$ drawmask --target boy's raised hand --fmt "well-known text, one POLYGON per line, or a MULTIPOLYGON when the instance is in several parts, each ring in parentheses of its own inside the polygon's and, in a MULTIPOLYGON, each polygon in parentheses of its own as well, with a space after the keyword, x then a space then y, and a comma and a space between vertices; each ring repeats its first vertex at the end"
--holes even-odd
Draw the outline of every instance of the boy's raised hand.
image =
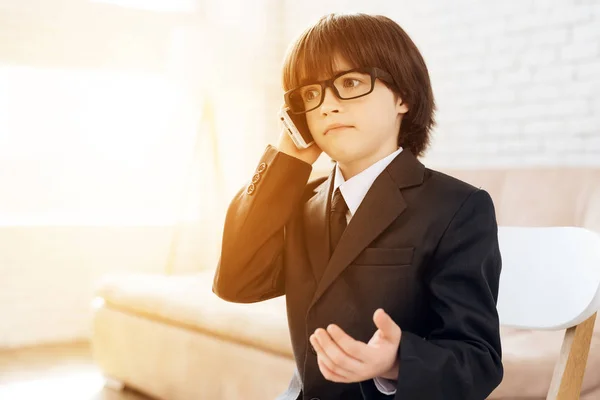
POLYGON ((346 383, 359 382, 378 377, 387 378, 393 380, 397 379, 399 366, 397 356, 401 335, 401 329, 383 309, 377 309, 373 315, 373 319, 378 329, 367 344, 351 337, 335 324, 330 324, 326 329, 318 328, 310 337, 310 341, 317 353, 317 359, 319 367, 324 377, 330 381, 346 383))

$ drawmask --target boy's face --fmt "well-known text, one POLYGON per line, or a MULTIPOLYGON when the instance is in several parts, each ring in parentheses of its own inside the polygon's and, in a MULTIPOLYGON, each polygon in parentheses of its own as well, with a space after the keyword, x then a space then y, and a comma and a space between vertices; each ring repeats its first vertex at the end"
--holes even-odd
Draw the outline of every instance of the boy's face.
MULTIPOLYGON (((319 107, 306 113, 307 123, 317 145, 328 155, 339 163, 342 169, 346 168, 350 176, 354 175, 371 165, 375 162, 398 149, 397 139, 403 114, 408 111, 408 106, 402 103, 400 96, 395 102, 393 92, 380 80, 376 79, 373 91, 368 95, 354 99, 342 100, 336 97, 331 88, 327 88, 323 102, 319 107), (340 128, 326 132, 330 124, 341 124, 351 126, 346 128, 340 128)), ((340 71, 349 70, 353 67, 340 57, 335 57, 336 66, 335 70, 340 71)), ((328 79, 322 75, 319 79, 328 79)))

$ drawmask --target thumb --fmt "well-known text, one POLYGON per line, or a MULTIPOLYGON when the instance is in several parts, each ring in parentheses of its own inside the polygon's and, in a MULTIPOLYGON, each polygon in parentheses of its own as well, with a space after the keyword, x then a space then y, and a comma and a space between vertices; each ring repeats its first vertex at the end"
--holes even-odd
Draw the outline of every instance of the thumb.
POLYGON ((383 309, 380 308, 375 311, 373 318, 374 322, 377 327, 381 332, 382 336, 391 341, 399 341, 401 334, 401 329, 393 320, 383 309))

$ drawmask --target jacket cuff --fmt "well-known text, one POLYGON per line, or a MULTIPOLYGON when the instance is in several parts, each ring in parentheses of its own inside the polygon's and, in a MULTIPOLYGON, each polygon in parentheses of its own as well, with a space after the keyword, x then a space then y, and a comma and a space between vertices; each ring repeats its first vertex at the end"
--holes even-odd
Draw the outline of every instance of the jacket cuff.
POLYGON ((396 385, 391 381, 387 379, 379 377, 374 377, 373 380, 375 385, 380 392, 387 395, 392 395, 396 393, 396 385))

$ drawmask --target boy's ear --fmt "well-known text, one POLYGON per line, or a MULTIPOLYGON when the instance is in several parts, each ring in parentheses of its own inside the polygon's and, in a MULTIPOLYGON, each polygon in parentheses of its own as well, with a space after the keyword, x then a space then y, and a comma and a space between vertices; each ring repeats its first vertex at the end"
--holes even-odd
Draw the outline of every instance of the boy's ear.
POLYGON ((408 104, 405 103, 402 98, 398 95, 396 95, 396 111, 401 114, 406 114, 409 110, 408 104))

